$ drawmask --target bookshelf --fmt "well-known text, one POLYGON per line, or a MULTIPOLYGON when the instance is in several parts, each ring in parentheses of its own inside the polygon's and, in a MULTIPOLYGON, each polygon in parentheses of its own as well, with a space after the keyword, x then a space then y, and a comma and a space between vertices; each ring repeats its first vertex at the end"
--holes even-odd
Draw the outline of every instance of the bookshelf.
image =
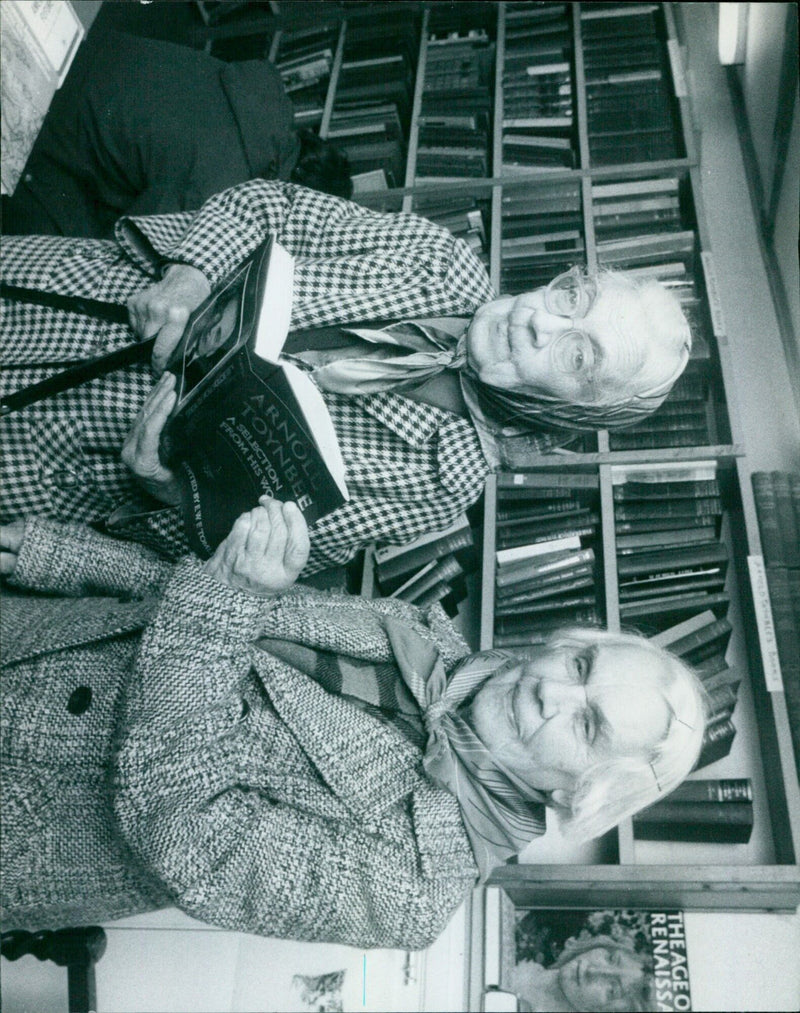
MULTIPOLYGON (((672 4, 404 4, 404 58, 409 65, 408 117, 400 116, 403 168, 387 188, 355 193, 358 201, 378 209, 418 211, 463 235, 486 261, 494 286, 502 292, 522 291, 574 264, 631 269, 657 277, 673 288, 692 318, 696 342, 688 372, 660 413, 633 438, 605 432, 578 442, 566 453, 532 456, 518 463, 518 473, 557 481, 564 472, 593 478, 592 507, 599 516, 594 534, 596 607, 609 629, 632 625, 620 576, 615 476, 621 467, 714 464, 721 502, 712 537, 726 558, 722 614, 733 626, 724 661, 742 675, 733 716, 736 732, 729 753, 692 776, 752 779, 755 827, 747 844, 638 840, 630 822, 592 844, 574 848, 551 832, 491 877, 519 907, 616 907, 793 911, 800 901, 800 792, 784 695, 770 635, 771 616, 759 565, 762 550, 734 380, 735 375, 703 204, 697 134, 687 92, 683 52, 672 4), (484 161, 453 158, 445 168, 420 160, 420 152, 438 136, 433 68, 441 85, 448 46, 463 73, 451 90, 454 135, 466 151, 486 143, 484 161), (532 74, 521 75, 529 39, 532 74), (528 99, 534 113, 523 116, 528 99)), ((515 473, 488 476, 483 513, 482 586, 475 612, 474 643, 485 649, 493 644, 497 625, 495 571, 499 513, 515 473)), ((365 10, 354 4, 343 8, 320 133, 328 135, 349 37, 362 31, 364 19, 380 19, 380 4, 365 10)), ((373 593, 374 582, 368 555, 364 593, 373 593)), ((475 900, 476 925, 482 908, 475 900)))

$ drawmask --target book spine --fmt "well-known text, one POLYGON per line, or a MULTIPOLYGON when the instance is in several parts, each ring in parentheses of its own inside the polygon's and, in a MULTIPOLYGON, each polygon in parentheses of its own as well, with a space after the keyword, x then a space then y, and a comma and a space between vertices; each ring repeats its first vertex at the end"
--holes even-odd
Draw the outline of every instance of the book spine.
POLYGON ((761 538, 762 553, 766 564, 779 562, 781 555, 781 533, 778 520, 776 495, 772 480, 772 473, 762 471, 752 473, 751 479, 757 511, 758 524, 761 538))
POLYGON ((708 726, 705 731, 699 757, 693 769, 699 769, 712 763, 726 756, 730 752, 736 733, 735 726, 730 718, 725 718, 708 726))
POLYGON ((772 484, 775 495, 775 504, 780 543, 780 558, 774 561, 790 567, 800 566, 800 536, 794 510, 790 478, 789 472, 772 472, 772 484))
POLYGON ((753 792, 752 783, 749 778, 731 778, 727 779, 698 779, 685 781, 669 794, 668 801, 673 802, 714 802, 718 803, 735 802, 745 802, 753 800, 753 792))
POLYGON ((471 528, 467 527, 451 534, 441 541, 435 541, 401 555, 397 555, 376 565, 376 576, 379 582, 385 582, 411 572, 435 558, 441 558, 473 545, 473 536, 471 528))

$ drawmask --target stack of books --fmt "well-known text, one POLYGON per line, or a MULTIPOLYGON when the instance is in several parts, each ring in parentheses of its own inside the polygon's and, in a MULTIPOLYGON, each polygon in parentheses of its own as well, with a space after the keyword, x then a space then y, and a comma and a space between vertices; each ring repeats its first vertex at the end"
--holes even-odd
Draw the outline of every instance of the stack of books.
POLYGON ((718 616, 725 616, 730 599, 724 588, 728 561, 727 546, 718 539, 723 509, 715 462, 708 461, 687 465, 664 463, 614 466, 612 472, 620 615, 623 624, 632 624, 650 633, 660 630, 696 612, 711 608, 718 616))
POLYGON ((282 34, 275 63, 294 106, 294 118, 297 126, 319 128, 323 114, 337 39, 337 27, 330 25, 305 29, 288 31, 282 34))
POLYGON ((690 665, 699 676, 708 695, 708 712, 707 723, 700 754, 694 769, 705 767, 728 755, 737 732, 732 719, 741 679, 737 671, 729 667, 725 657, 732 630, 730 620, 718 617, 711 608, 695 614, 650 639, 680 657, 690 665))
POLYGON ((502 203, 501 291, 511 294, 517 294, 546 284, 559 274, 576 264, 585 263, 580 186, 578 180, 549 183, 546 187, 504 188, 502 203))
POLYGON ((705 445, 712 443, 711 429, 709 424, 708 389, 707 381, 702 371, 687 368, 683 375, 677 380, 668 398, 653 414, 632 426, 609 432, 610 450, 626 450, 705 445))
POLYGON ((676 106, 663 39, 662 14, 657 4, 585 4, 581 10, 581 27, 584 51, 590 158, 594 165, 623 164, 681 157, 682 151, 676 106))
POLYGON ((596 601, 597 565, 596 549, 599 520, 597 474, 564 472, 558 475, 547 473, 498 473, 495 594, 494 645, 500 647, 522 646, 543 641, 554 628, 574 623, 599 624, 601 620, 596 601))
POLYGON ((375 578, 382 595, 386 597, 396 597, 422 607, 426 607, 438 602, 452 618, 457 612, 459 603, 467 597, 466 577, 478 568, 475 532, 467 515, 463 514, 448 528, 442 531, 428 533, 404 545, 389 545, 376 547, 374 551, 375 578))
POLYGON ((402 186, 405 177, 406 151, 413 93, 418 32, 418 19, 399 12, 385 10, 368 22, 358 18, 348 25, 342 64, 337 84, 334 105, 327 137, 346 153, 354 176, 382 171, 388 187, 402 186))
POLYGON ((667 841, 692 841, 710 843, 746 843, 750 838, 753 826, 753 793, 751 780, 747 778, 699 779, 685 781, 665 799, 654 804, 633 817, 633 832, 636 839, 667 841))
POLYGON ((414 208, 415 212, 435 222, 466 242, 489 270, 489 247, 487 239, 487 225, 490 214, 488 201, 477 199, 467 194, 454 193, 444 195, 416 196, 414 208))
POLYGON ((574 129, 572 78, 572 38, 569 9, 564 3, 522 4, 509 5, 506 16, 505 55, 503 78, 503 126, 502 145, 504 175, 514 174, 527 175, 554 168, 574 168, 576 164, 576 137, 574 129))
POLYGON ((800 474, 777 471, 767 472, 754 472, 751 477, 754 493, 772 614, 781 672, 797 767, 800 775, 800 474))
POLYGON ((470 177, 485 177, 489 175, 489 126, 491 99, 490 94, 491 71, 494 49, 484 28, 465 31, 454 31, 430 36, 427 45, 427 60, 420 118, 416 170, 416 180, 421 182, 470 177))

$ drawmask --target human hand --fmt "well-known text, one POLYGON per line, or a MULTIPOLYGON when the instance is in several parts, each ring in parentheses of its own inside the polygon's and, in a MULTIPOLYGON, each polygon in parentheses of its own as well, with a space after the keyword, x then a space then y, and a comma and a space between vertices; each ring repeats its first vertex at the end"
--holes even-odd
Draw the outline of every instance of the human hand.
POLYGON ((161 280, 129 298, 127 304, 131 326, 142 340, 156 337, 152 358, 153 367, 159 374, 163 371, 170 356, 183 334, 189 315, 210 293, 210 285, 204 274, 200 270, 185 264, 174 264, 169 267, 161 280))
POLYGON ((241 515, 234 524, 231 532, 204 566, 206 573, 229 586, 264 596, 274 595, 287 589, 294 583, 307 561, 310 549, 308 530, 302 513, 294 502, 282 503, 265 495, 260 498, 258 507, 241 515))
POLYGON ((180 501, 179 487, 173 472, 163 466, 159 457, 159 442, 162 431, 176 400, 176 377, 170 372, 165 372, 147 397, 132 427, 127 435, 121 451, 121 459, 148 493, 168 505, 177 505, 180 501))
POLYGON ((22 519, 6 525, 0 525, 0 575, 10 576, 15 572, 18 555, 24 537, 25 523, 22 519))

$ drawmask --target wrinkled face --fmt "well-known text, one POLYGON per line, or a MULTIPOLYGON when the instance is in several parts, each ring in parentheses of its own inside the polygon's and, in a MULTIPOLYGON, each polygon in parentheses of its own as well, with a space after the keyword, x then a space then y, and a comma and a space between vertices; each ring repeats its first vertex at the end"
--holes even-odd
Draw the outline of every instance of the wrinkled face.
POLYGON ((597 283, 571 271, 542 288, 516 296, 503 297, 482 306, 476 313, 467 331, 467 357, 470 364, 482 382, 506 389, 530 388, 535 392, 559 397, 571 403, 600 404, 609 391, 616 396, 643 392, 664 383, 675 374, 679 361, 675 352, 650 341, 650 325, 641 295, 622 278, 606 278, 597 283))
POLYGON ((664 738, 671 718, 667 703, 651 679, 643 679, 643 671, 661 662, 637 646, 602 644, 574 646, 544 647, 531 652, 529 658, 489 679, 474 697, 470 712, 475 732, 496 760, 535 789, 571 793, 582 773, 594 763, 618 755, 649 756, 652 749, 664 738))
POLYGON ((599 946, 578 954, 571 960, 558 969, 560 987, 571 1006, 580 1011, 630 1011, 632 996, 640 992, 646 973, 635 956, 621 949, 599 946))

